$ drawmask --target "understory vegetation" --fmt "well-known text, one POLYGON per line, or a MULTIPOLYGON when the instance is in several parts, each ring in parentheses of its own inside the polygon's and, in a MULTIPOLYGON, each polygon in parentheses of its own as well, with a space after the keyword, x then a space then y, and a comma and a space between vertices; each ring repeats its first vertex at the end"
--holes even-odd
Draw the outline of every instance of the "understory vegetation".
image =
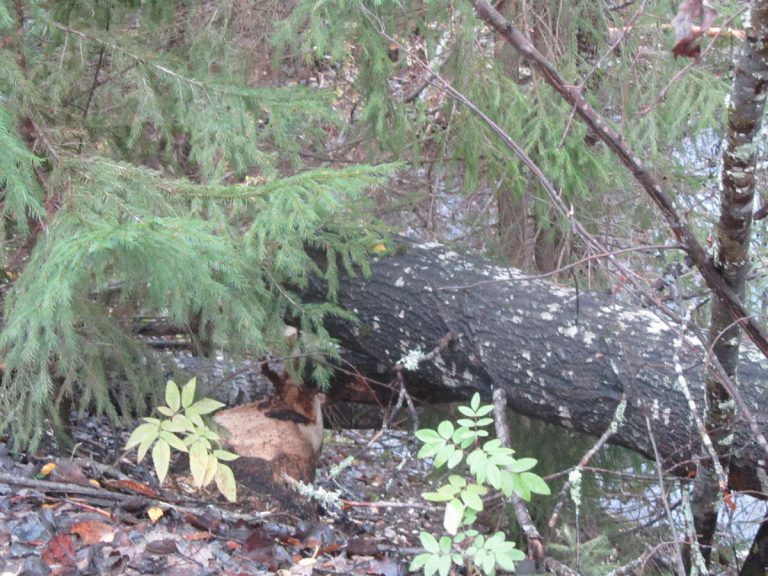
MULTIPOLYGON (((258 355, 271 349, 303 358, 292 366, 301 375, 307 355, 334 356, 336 352, 322 324, 326 314, 348 314, 331 304, 340 272, 365 274, 368 255, 381 236, 370 220, 363 191, 384 182, 394 172, 396 164, 303 167, 298 152, 320 147, 340 122, 327 93, 295 85, 251 87, 245 50, 237 36, 220 43, 231 22, 208 13, 209 5, 186 8, 169 3, 61 3, 53 7, 33 2, 2 5, 0 20, 11 43, 2 51, 2 137, 4 264, 8 283, 0 344, 4 365, 0 412, 18 448, 37 445, 45 418, 58 419, 61 402, 77 398, 76 407, 128 418, 147 409, 161 382, 147 349, 133 336, 140 318, 161 318, 189 333, 203 354, 223 348, 258 355), (328 304, 303 304, 299 293, 313 273, 327 281, 328 304), (300 328, 301 337, 288 349, 282 334, 288 320, 300 328), (328 256, 322 269, 306 250, 322 251, 328 256)), ((328 383, 328 369, 319 362, 312 373, 322 386, 328 383)))

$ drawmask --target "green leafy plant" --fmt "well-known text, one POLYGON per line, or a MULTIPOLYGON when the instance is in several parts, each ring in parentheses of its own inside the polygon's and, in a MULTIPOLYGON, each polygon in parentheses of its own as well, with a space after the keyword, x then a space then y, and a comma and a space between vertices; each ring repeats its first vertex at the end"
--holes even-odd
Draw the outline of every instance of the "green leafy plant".
POLYGON ((164 481, 168 471, 172 449, 189 454, 189 463, 194 485, 200 490, 215 480, 217 488, 230 501, 236 501, 236 485, 232 469, 224 463, 239 458, 236 454, 222 449, 219 435, 207 425, 203 418, 225 405, 208 397, 195 401, 196 378, 193 378, 180 389, 172 380, 167 381, 165 393, 166 405, 156 408, 165 418, 144 417, 144 423, 140 425, 132 432, 126 445, 126 449, 138 448, 138 461, 141 462, 151 447, 153 463, 160 482, 164 481))
POLYGON ((446 466, 449 470, 457 469, 461 463, 464 474, 450 474, 446 482, 435 491, 422 494, 426 500, 446 503, 443 525, 447 534, 438 537, 424 530, 420 534, 420 540, 426 551, 416 556, 409 567, 411 571, 423 570, 426 576, 438 573, 442 576, 450 574, 452 564, 467 565, 468 573, 479 572, 491 576, 498 570, 515 571, 515 562, 525 558, 524 552, 516 548, 515 543, 507 540, 503 531, 486 537, 473 527, 483 507, 483 497, 492 489, 500 492, 507 498, 515 494, 527 501, 533 493, 548 495, 550 490, 542 478, 530 471, 538 462, 532 458, 513 458, 514 450, 503 446, 498 439, 484 440, 490 435, 486 428, 494 422, 489 416, 494 406, 481 404, 480 396, 476 392, 468 406, 461 406, 457 409, 464 417, 458 419, 455 426, 451 421, 442 421, 436 429, 421 429, 415 434, 424 444, 417 456, 424 459, 432 458, 435 470, 446 466))

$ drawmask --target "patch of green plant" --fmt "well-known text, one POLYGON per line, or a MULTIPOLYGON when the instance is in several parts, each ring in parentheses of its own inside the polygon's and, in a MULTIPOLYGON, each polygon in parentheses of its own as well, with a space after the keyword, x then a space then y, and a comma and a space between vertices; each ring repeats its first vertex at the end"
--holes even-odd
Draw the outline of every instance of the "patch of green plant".
POLYGON ((486 575, 494 575, 497 569, 515 572, 515 562, 525 559, 525 554, 500 531, 486 537, 474 528, 478 515, 484 509, 483 496, 494 490, 509 498, 514 494, 527 501, 535 494, 550 495, 550 489, 541 477, 530 471, 538 462, 532 458, 513 458, 514 450, 503 446, 498 439, 485 440, 490 434, 485 428, 494 423, 490 415, 494 406, 481 404, 480 397, 476 392, 468 406, 461 406, 457 409, 464 417, 454 422, 442 421, 435 429, 421 429, 415 434, 424 444, 417 457, 425 459, 432 458, 435 470, 444 467, 457 472, 448 476, 447 481, 435 491, 422 494, 426 500, 446 503, 443 524, 446 534, 437 536, 425 531, 420 532, 420 540, 426 551, 416 556, 410 564, 410 571, 422 570, 426 576, 437 573, 441 576, 448 576, 453 564, 467 567, 467 573, 479 572, 486 575))
POLYGON ((160 406, 156 409, 166 418, 144 417, 144 422, 133 431, 126 445, 126 449, 138 448, 138 459, 140 463, 152 447, 152 459, 159 481, 163 483, 167 475, 172 449, 189 454, 189 466, 195 487, 200 490, 214 481, 219 491, 230 501, 236 501, 236 485, 232 469, 224 463, 239 458, 236 454, 222 449, 219 435, 207 425, 203 417, 221 408, 225 404, 209 398, 205 398, 195 401, 196 378, 192 378, 180 389, 171 379, 167 382, 165 392, 166 406, 160 406))

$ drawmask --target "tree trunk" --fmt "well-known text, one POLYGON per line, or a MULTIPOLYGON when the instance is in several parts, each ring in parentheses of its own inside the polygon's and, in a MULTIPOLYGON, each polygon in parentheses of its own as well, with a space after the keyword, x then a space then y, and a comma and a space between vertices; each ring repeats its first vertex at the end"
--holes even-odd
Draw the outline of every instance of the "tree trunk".
MULTIPOLYGON (((750 266, 748 254, 749 250, 754 199, 756 159, 759 152, 756 140, 761 130, 768 84, 765 79, 768 69, 768 1, 753 1, 746 41, 742 44, 741 53, 736 65, 728 112, 728 127, 723 154, 722 185, 720 191, 720 215, 717 232, 717 252, 715 263, 727 284, 743 301, 746 287, 746 279, 750 266)), ((715 463, 704 459, 699 466, 692 504, 697 536, 704 560, 709 563, 711 556, 711 548, 722 498, 715 463)), ((709 345, 731 381, 738 381, 741 329, 738 323, 733 322, 726 303, 719 296, 712 300, 709 345)), ((729 465, 731 429, 735 418, 735 404, 717 378, 708 378, 706 382, 707 406, 705 424, 726 473, 729 465)))
MULTIPOLYGON (((698 452, 699 436, 691 422, 686 401, 677 385, 674 355, 678 327, 668 325, 648 309, 615 301, 609 293, 581 292, 525 277, 517 270, 500 267, 479 257, 461 255, 445 247, 407 242, 374 263, 372 278, 344 280, 339 292, 340 304, 358 315, 358 325, 335 320, 328 328, 346 350, 346 359, 365 377, 386 384, 396 381, 395 364, 415 348, 427 354, 449 333, 458 334, 433 360, 420 363, 417 370, 402 372, 409 393, 430 403, 465 398, 477 389, 489 400, 494 387, 506 389, 509 408, 532 417, 598 436, 609 426, 624 391, 629 401, 613 442, 650 456, 652 449, 645 422, 646 413, 654 421, 655 439, 666 467, 683 474, 694 467, 690 459, 698 452)), ((734 490, 761 490, 757 471, 764 475, 765 455, 752 440, 745 422, 736 422, 729 481, 734 490)), ((768 430, 768 415, 756 408, 768 402, 765 374, 768 362, 748 343, 739 366, 740 381, 747 403, 755 409, 761 429, 768 430)), ((703 349, 691 336, 679 351, 684 374, 703 411, 704 388, 703 349)), ((361 379, 341 376, 336 394, 359 400, 361 379)), ((384 386, 373 386, 382 394, 388 393, 384 386)))

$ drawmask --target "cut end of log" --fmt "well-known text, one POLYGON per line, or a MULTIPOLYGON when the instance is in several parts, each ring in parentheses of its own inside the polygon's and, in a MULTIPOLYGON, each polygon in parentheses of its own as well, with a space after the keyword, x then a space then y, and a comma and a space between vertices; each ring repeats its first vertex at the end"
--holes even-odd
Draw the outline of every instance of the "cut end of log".
POLYGON ((225 445, 241 457, 234 467, 240 482, 256 491, 270 490, 269 486, 259 486, 269 479, 273 483, 282 483, 282 473, 305 482, 313 482, 322 445, 323 431, 322 406, 324 395, 314 390, 299 386, 284 377, 282 389, 276 391, 274 396, 262 402, 249 404, 220 412, 214 418, 215 423, 224 430, 225 445), (270 473, 264 476, 264 469, 269 469, 270 473))

